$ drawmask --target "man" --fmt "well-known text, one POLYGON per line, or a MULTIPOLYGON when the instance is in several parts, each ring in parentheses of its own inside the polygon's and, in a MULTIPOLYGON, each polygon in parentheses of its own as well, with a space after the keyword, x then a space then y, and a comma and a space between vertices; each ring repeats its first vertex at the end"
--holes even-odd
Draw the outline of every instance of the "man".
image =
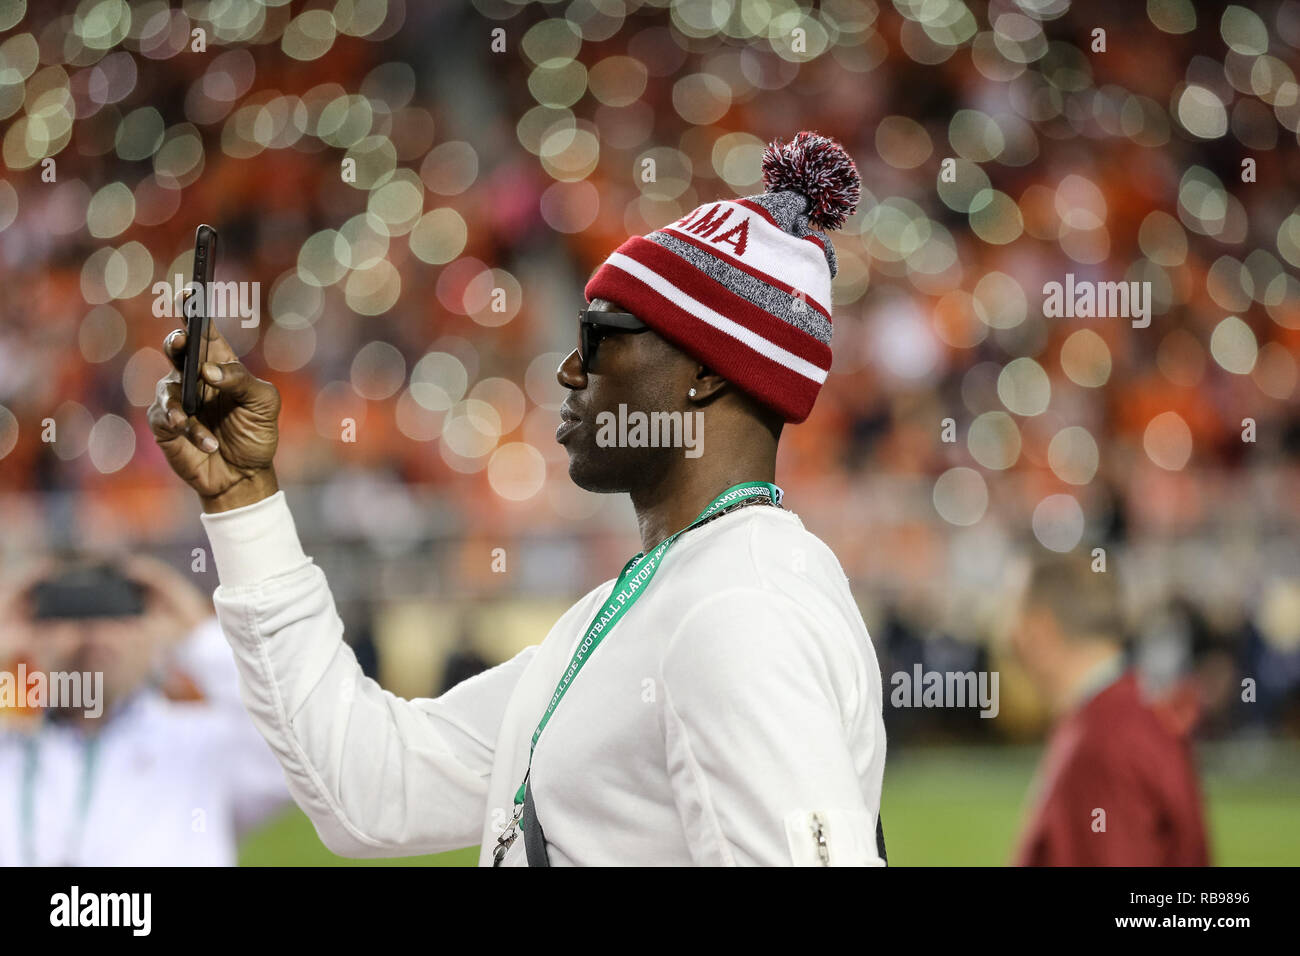
MULTIPOLYGON (((481 843, 481 865, 883 864, 878 818, 885 749, 880 672, 871 643, 840 566, 827 547, 781 506, 773 468, 782 424, 806 419, 830 364, 830 285, 836 259, 822 228, 837 228, 854 208, 860 187, 856 168, 837 142, 805 132, 789 144, 772 143, 764 155, 765 194, 702 206, 674 224, 622 245, 591 278, 575 348, 556 373, 568 392, 557 437, 569 453, 571 479, 587 490, 631 495, 644 552, 565 612, 542 643, 430 700, 401 701, 363 678, 345 642, 326 579, 302 550, 272 466, 279 398, 272 384, 252 377, 214 332, 205 389, 212 403, 188 421, 179 408, 179 374, 162 379, 148 420, 173 469, 199 492, 221 584, 213 597, 241 671, 246 704, 287 771, 294 794, 330 849, 352 857, 419 854, 481 843), (698 416, 705 441, 688 450, 657 442, 611 441, 610 415, 698 416)), ((185 338, 178 329, 165 345, 178 365, 185 338)))
POLYGON ((220 629, 202 592, 162 563, 136 556, 116 564, 46 562, 39 575, 0 590, 1 667, 9 680, 25 679, 24 709, 0 705, 0 866, 219 866, 236 864, 238 837, 288 803, 283 772, 237 700, 238 684, 220 629), (76 701, 48 692, 32 700, 38 680, 46 687, 77 685, 76 701), (170 690, 185 700, 170 700, 161 687, 166 662, 180 666, 170 690))
POLYGON ((1144 701, 1136 676, 1124 664, 1120 605, 1113 573, 1093 571, 1087 554, 1072 554, 1043 559, 1031 570, 1017 623, 1012 632, 1012 647, 1058 716, 1040 771, 1038 802, 1015 858, 1018 865, 1055 865, 1208 866, 1207 842, 1197 779, 1188 744, 1144 701))

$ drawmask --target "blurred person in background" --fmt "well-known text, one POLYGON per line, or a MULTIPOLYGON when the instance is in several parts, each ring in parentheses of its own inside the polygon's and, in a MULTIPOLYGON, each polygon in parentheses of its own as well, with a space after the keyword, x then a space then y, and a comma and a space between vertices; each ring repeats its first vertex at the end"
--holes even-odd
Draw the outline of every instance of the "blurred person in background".
POLYGON ((1144 696, 1135 672, 1125 662, 1120 598, 1114 571, 1094 571, 1086 551, 1041 558, 1032 566, 1011 634, 1011 647, 1055 714, 1055 722, 1035 783, 1035 805, 1014 860, 1021 866, 1205 866, 1209 861, 1199 785, 1189 742, 1144 696))
POLYGON ((279 765, 241 708, 233 665, 208 599, 181 574, 153 559, 131 555, 118 562, 80 558, 44 561, 35 571, 11 578, 0 594, 0 667, 13 682, 22 674, 30 689, 36 672, 51 686, 55 675, 102 675, 97 696, 84 681, 77 707, 49 692, 43 702, 23 693, 16 700, 33 706, 0 708, 0 866, 234 865, 238 836, 287 804, 288 795, 279 765))
POLYGON ((471 618, 467 615, 462 618, 455 642, 443 666, 438 693, 443 693, 465 680, 490 668, 492 664, 480 653, 475 644, 475 634, 471 618))

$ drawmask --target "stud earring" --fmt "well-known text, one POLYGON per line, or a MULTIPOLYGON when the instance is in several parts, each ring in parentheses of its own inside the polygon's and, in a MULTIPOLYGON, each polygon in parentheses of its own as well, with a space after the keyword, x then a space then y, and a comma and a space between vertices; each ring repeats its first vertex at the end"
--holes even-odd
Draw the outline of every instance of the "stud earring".
POLYGON ((690 388, 688 395, 693 398, 696 394, 696 390, 695 388, 690 388))

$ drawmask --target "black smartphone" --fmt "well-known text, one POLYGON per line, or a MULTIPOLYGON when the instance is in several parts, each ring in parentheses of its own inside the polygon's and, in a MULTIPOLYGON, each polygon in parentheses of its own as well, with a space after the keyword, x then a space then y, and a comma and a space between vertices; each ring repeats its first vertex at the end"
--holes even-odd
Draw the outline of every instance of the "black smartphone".
POLYGON ((143 587, 139 583, 126 578, 113 566, 106 564, 71 567, 35 585, 32 592, 33 617, 37 620, 138 616, 144 612, 145 604, 143 587))
POLYGON ((211 319, 208 313, 217 247, 217 231, 208 225, 200 224, 196 232, 194 262, 191 282, 184 299, 184 312, 186 319, 186 351, 182 379, 182 406, 185 413, 191 416, 197 415, 201 408, 200 370, 206 359, 209 334, 208 325, 211 319))

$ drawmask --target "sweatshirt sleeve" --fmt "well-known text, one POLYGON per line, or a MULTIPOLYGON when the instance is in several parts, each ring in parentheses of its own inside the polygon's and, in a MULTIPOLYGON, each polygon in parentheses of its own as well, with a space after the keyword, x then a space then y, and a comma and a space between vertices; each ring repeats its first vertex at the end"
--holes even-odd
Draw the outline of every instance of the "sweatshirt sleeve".
POLYGON ((846 730, 849 715, 861 698, 853 676, 858 673, 849 644, 786 597, 744 586, 720 592, 686 612, 666 649, 663 665, 665 739, 674 798, 697 865, 882 865, 873 840, 878 807, 867 805, 846 730))
POLYGON ((292 795, 312 821, 323 843, 336 854, 358 857, 413 855, 472 846, 479 840, 486 811, 488 781, 503 710, 535 648, 529 647, 508 661, 467 680, 435 699, 402 700, 364 675, 347 643, 324 572, 303 552, 283 490, 264 500, 232 511, 201 515, 221 584, 213 594, 217 615, 234 653, 243 704, 282 766, 292 795))

